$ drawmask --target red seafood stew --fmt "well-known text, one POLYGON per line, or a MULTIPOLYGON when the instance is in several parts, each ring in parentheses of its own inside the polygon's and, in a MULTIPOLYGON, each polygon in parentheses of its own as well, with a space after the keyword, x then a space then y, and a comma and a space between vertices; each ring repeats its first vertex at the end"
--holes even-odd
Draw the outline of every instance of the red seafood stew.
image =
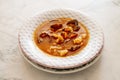
POLYGON ((39 25, 36 29, 34 33, 34 39, 35 43, 38 47, 40 49, 45 52, 45 53, 50 55, 55 56, 63 57, 76 54, 84 48, 87 44, 89 39, 89 35, 88 31, 84 25, 77 20, 76 19, 66 18, 59 18, 52 20, 43 22, 43 23, 39 25))

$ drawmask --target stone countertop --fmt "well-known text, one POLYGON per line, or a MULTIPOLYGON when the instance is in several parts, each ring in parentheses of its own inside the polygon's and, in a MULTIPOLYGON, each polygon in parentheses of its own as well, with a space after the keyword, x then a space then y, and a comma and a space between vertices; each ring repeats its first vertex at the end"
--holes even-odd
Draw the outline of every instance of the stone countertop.
POLYGON ((0 80, 120 80, 120 61, 119 63, 120 57, 120 30, 120 5, 116 3, 117 0, 68 0, 41 0, 0 0, 0 80), (95 20, 97 21, 99 25, 103 28, 105 39, 104 48, 102 52, 102 57, 93 65, 85 70, 84 70, 80 72, 69 74, 60 75, 56 74, 53 74, 41 71, 35 68, 25 61, 21 55, 18 49, 17 36, 17 34, 21 24, 23 23, 25 19, 29 17, 46 9, 50 9, 52 8, 70 8, 79 10, 84 12, 90 16, 95 20))

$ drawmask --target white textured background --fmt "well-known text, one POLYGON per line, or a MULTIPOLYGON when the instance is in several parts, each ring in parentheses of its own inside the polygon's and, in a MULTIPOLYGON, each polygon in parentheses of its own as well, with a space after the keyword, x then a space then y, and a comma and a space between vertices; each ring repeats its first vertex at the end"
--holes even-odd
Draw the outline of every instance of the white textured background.
POLYGON ((120 80, 120 48, 120 6, 116 1, 118 0, 0 0, 0 80, 120 80), (63 75, 52 74, 41 71, 36 69, 24 60, 20 53, 19 53, 17 45, 18 45, 17 40, 17 33, 21 23, 24 22, 24 19, 29 17, 41 11, 46 9, 50 9, 51 8, 70 8, 77 9, 81 11, 83 11, 96 20, 99 24, 103 28, 105 36, 105 43, 104 48, 102 52, 102 56, 100 60, 99 61, 89 68, 83 71, 71 74, 63 75))

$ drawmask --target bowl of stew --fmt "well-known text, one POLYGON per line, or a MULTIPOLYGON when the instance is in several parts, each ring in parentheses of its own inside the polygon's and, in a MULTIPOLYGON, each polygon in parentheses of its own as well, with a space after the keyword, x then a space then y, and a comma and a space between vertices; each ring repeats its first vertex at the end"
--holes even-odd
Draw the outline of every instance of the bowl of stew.
POLYGON ((96 22, 91 20, 85 13, 76 10, 66 9, 53 9, 51 10, 47 10, 40 13, 32 17, 27 20, 26 21, 21 28, 19 33, 18 36, 19 46, 22 53, 28 60, 35 64, 43 67, 46 68, 57 70, 66 70, 73 69, 80 66, 87 64, 92 61, 99 55, 101 50, 102 50, 103 44, 103 33, 101 29, 96 23, 96 22))

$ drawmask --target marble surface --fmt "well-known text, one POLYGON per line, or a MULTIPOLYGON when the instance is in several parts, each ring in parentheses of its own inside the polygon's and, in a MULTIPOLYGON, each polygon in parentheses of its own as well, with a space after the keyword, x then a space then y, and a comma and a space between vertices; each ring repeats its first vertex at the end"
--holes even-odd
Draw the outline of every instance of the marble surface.
POLYGON ((120 7, 118 3, 117 5, 115 0, 43 0, 0 0, 0 80, 74 80, 120 80, 120 61, 119 63, 120 57, 120 30, 120 7), (24 21, 27 18, 43 10, 47 9, 51 9, 52 8, 70 8, 79 10, 84 12, 90 16, 95 20, 97 21, 99 25, 103 28, 105 39, 104 48, 102 52, 102 56, 100 60, 93 65, 87 69, 80 72, 70 74, 60 75, 56 74, 52 74, 38 70, 25 61, 21 55, 18 49, 17 34, 21 26, 20 26, 24 21))

